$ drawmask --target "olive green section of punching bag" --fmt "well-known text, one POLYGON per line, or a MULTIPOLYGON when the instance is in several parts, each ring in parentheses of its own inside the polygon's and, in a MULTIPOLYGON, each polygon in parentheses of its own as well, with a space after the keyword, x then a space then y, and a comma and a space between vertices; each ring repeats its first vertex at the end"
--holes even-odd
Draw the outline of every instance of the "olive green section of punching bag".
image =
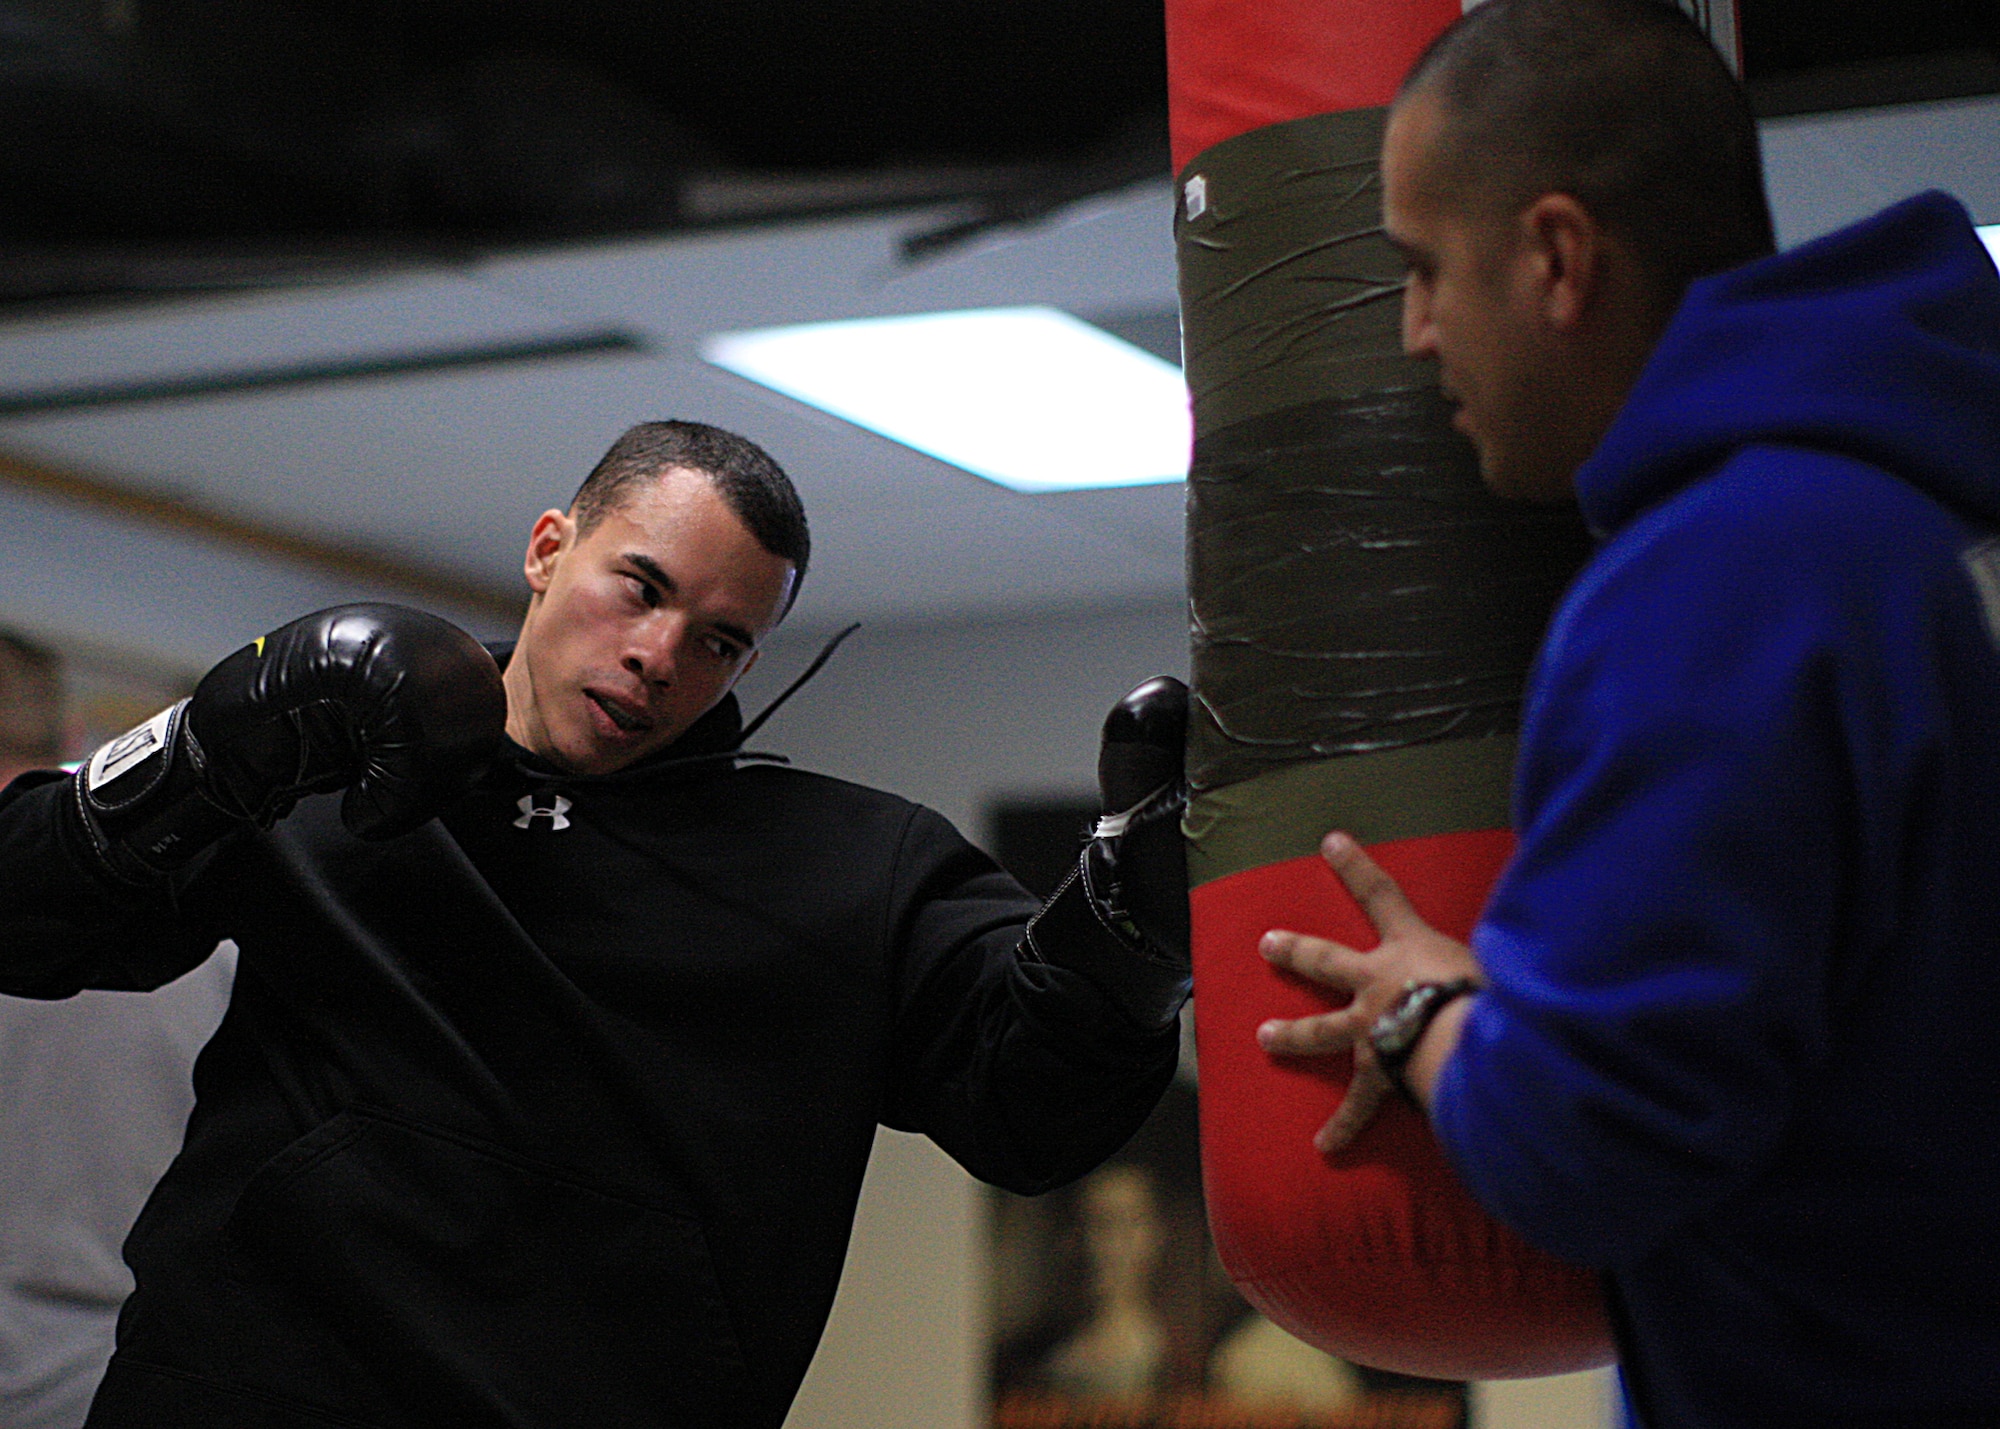
POLYGON ((1448 740, 1354 755, 1293 763, 1243 781, 1204 792, 1192 801, 1183 825, 1189 841, 1190 884, 1196 886, 1229 873, 1314 854, 1324 834, 1337 828, 1365 844, 1506 827, 1516 741, 1510 733, 1474 739, 1448 740))
POLYGON ((1186 370, 1197 432, 1189 484, 1188 553, 1195 703, 1189 743, 1191 875, 1196 883, 1314 849, 1329 827, 1346 827, 1368 841, 1500 826, 1525 674, 1554 604, 1588 549, 1576 510, 1502 501, 1484 489, 1470 445, 1452 429, 1433 365, 1400 353, 1401 261, 1381 232, 1378 156, 1385 110, 1360 110, 1293 121, 1242 134, 1199 155, 1182 174, 1176 223, 1186 370))
POLYGON ((1251 131, 1198 154, 1182 175, 1175 225, 1186 371, 1199 434, 1220 431, 1249 418, 1300 406, 1391 391, 1437 389, 1428 365, 1402 356, 1399 343, 1402 264, 1381 233, 1378 153, 1387 111, 1367 109, 1306 118, 1251 131))

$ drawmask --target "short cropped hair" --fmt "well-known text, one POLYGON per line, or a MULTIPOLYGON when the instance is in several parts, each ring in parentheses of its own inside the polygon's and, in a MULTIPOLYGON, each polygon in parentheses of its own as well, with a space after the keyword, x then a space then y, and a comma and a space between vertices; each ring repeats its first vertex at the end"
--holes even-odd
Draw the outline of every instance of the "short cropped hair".
POLYGON ((701 423, 675 420, 640 423, 619 437, 581 485, 571 503, 571 515, 584 535, 631 497, 635 488, 676 469, 697 472, 710 480, 729 507, 766 551, 793 563, 795 574, 786 610, 795 602, 809 563, 811 543, 804 507, 789 477, 767 452, 739 435, 701 423))
POLYGON ((1694 279, 1771 253, 1775 247, 1754 118, 1746 94, 1703 31, 1667 0, 1486 0, 1438 37, 1406 77, 1396 103, 1421 95, 1438 99, 1443 128, 1437 147, 1447 177, 1474 202, 1515 211, 1543 192, 1566 192, 1632 247, 1659 300, 1671 311, 1694 279))
POLYGON ((0 630, 0 762, 21 761, 52 764, 61 758, 63 742, 61 660, 54 652, 22 636, 0 630))

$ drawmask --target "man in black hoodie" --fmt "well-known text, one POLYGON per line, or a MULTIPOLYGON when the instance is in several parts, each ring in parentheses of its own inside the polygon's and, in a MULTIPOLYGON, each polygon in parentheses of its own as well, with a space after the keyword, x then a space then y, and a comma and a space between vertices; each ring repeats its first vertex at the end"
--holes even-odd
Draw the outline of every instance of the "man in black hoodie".
POLYGON ((0 801, 0 990, 27 997, 163 984, 227 936, 242 949, 234 1001, 199 1065, 187 1143, 126 1244, 137 1282, 91 1422, 95 1426, 556 1425, 777 1426, 785 1416, 829 1311, 875 1126, 925 1132, 978 1177, 1030 1193, 1080 1176, 1129 1137, 1171 1076, 1186 978, 1184 875, 1175 822, 1184 691, 1152 681, 1113 712, 1101 761, 1110 812, 1066 886, 1042 909, 935 814, 890 795, 755 761, 730 690, 793 597, 809 556, 803 514, 784 474, 749 442, 694 423, 654 423, 621 438, 569 508, 538 519, 526 555, 531 604, 517 644, 494 661, 443 622, 388 606, 345 607, 295 622, 218 665, 194 696, 64 775, 26 775, 0 801))

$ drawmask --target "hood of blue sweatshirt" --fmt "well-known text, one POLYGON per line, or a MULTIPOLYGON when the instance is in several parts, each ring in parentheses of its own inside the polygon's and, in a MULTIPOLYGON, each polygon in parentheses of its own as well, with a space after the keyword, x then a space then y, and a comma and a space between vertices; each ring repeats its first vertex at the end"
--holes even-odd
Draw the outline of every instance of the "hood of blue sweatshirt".
POLYGON ((1611 428, 1576 478, 1579 501, 1592 530, 1606 536, 1748 444, 1780 443, 1836 452, 1869 462, 1917 486, 1976 525, 2000 526, 2000 275, 1959 202, 1935 190, 1906 200, 1868 219, 1799 247, 1693 284, 1611 428))

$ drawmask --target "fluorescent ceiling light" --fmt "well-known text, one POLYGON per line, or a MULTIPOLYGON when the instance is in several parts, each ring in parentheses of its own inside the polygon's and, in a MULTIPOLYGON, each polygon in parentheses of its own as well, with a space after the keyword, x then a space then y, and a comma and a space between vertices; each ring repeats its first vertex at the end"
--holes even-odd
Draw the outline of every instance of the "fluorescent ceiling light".
POLYGON ((1977 228, 1977 232, 1994 258, 1996 266, 2000 266, 2000 223, 1977 228))
POLYGON ((1192 438, 1187 393, 1180 369, 1060 310, 1033 305, 774 328, 717 335, 703 343, 702 356, 723 368, 1014 490, 1040 492, 1180 481, 1186 476, 1192 438))

